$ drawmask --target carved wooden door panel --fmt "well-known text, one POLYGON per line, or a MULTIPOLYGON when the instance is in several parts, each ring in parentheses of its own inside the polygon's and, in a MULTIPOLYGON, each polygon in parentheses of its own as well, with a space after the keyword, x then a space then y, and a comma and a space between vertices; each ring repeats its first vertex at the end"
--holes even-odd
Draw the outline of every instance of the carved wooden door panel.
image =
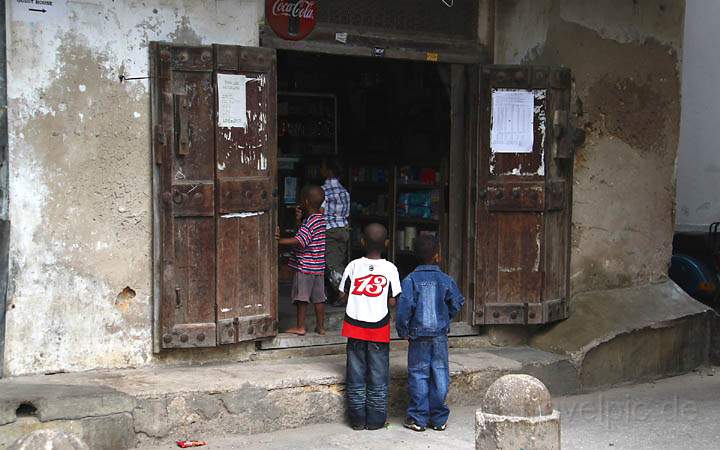
POLYGON ((275 121, 275 53, 264 49, 235 47, 198 47, 153 43, 151 50, 153 141, 153 177, 155 230, 154 243, 154 261, 156 284, 155 348, 207 347, 270 336, 276 334, 276 268, 273 263, 276 247, 273 235, 276 207, 273 192, 276 162, 275 121), (248 116, 244 126, 220 127, 218 121, 218 74, 246 75, 246 104, 241 108, 248 116))
POLYGON ((215 45, 214 49, 217 77, 231 76, 245 83, 247 127, 216 128, 216 185, 218 190, 217 243, 218 335, 219 343, 225 344, 271 336, 277 334, 277 248, 274 238, 276 210, 276 94, 276 55, 273 49, 215 45))
POLYGON ((536 324, 552 322, 567 317, 566 300, 569 293, 569 272, 572 189, 572 151, 567 121, 570 98, 571 75, 568 69, 519 66, 485 66, 480 68, 479 85, 479 121, 476 188, 474 194, 476 221, 474 275, 474 324, 536 324), (493 117, 493 101, 500 101, 503 91, 524 93, 525 105, 532 104, 532 144, 525 152, 491 149, 491 131, 505 118, 493 117))
POLYGON ((215 289, 214 126, 214 106, 212 52, 209 48, 191 47, 153 46, 153 55, 156 74, 153 101, 155 129, 154 144, 155 165, 159 180, 156 191, 156 218, 160 221, 159 233, 161 258, 159 271, 160 281, 159 325, 160 343, 163 348, 216 346, 215 289))

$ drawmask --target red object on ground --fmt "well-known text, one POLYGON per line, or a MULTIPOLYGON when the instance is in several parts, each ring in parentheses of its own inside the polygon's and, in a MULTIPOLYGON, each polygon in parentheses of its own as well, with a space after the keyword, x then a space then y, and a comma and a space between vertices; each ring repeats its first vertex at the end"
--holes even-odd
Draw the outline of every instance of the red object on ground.
POLYGON ((176 444, 181 448, 199 447, 207 445, 207 442, 203 441, 194 441, 186 440, 184 441, 176 441, 176 444))
POLYGON ((266 0, 266 20, 275 33, 283 39, 296 41, 303 39, 311 33, 315 26, 317 17, 317 5, 316 0, 266 0))

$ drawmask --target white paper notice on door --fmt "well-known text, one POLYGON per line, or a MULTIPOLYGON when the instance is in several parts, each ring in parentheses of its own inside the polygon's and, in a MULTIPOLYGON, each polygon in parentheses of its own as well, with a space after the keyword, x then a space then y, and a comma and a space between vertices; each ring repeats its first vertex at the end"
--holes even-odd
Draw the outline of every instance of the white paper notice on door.
POLYGON ((531 153, 533 149, 534 135, 534 95, 530 90, 493 89, 492 94, 492 120, 490 142, 490 146, 493 153, 531 153))
POLYGON ((218 98, 218 126, 228 128, 247 128, 246 90, 246 85, 248 78, 244 75, 222 74, 217 74, 218 98))

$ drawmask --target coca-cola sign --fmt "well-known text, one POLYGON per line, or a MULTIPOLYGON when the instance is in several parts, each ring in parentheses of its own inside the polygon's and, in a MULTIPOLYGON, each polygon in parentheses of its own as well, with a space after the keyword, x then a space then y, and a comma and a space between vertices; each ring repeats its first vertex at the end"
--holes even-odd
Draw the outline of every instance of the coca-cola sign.
POLYGON ((314 0, 266 0, 266 20, 275 33, 282 38, 289 40, 301 40, 311 33, 315 26, 317 15, 317 2, 314 0))

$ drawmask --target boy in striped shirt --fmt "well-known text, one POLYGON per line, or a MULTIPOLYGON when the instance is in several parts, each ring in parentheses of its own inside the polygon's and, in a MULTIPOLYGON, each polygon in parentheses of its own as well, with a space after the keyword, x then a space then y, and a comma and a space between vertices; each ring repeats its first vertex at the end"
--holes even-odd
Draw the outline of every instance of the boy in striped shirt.
POLYGON ((316 316, 316 333, 325 335, 324 322, 325 305, 326 297, 324 287, 326 224, 325 216, 320 211, 325 198, 322 187, 312 185, 304 188, 301 197, 301 203, 305 218, 294 237, 286 238, 281 238, 279 230, 275 230, 279 246, 291 246, 293 250, 289 263, 290 268, 295 271, 292 288, 292 299, 297 309, 297 322, 296 326, 285 331, 302 336, 306 333, 305 324, 305 319, 308 302, 313 304, 316 316))

